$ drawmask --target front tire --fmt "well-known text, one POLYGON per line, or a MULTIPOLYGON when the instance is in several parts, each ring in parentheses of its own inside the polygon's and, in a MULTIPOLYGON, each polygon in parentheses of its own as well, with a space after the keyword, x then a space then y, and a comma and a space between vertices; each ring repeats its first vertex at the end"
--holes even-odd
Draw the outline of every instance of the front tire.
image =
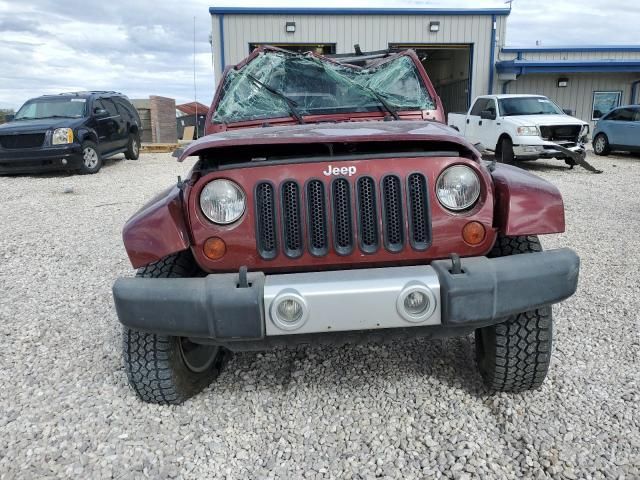
POLYGON ((129 135, 129 140, 126 152, 125 153, 125 158, 129 160, 138 160, 140 153, 140 138, 138 133, 133 133, 129 135))
MULTIPOLYGON (((162 335, 137 331, 124 327, 123 332, 123 357, 129 383, 140 399, 149 403, 178 405, 205 389, 218 375, 227 356, 227 352, 222 347, 195 343, 186 338, 162 335)), ((166 257, 139 270, 136 276, 154 278, 178 278, 199 276, 201 274, 190 252, 186 251, 166 257)))
POLYGON ((101 169, 103 162, 97 146, 94 142, 86 141, 81 144, 82 152, 82 162, 80 168, 80 174, 95 174, 101 169))
POLYGON ((500 140, 498 148, 496 149, 496 153, 497 159, 499 163, 508 164, 513 164, 515 159, 513 147, 513 143, 511 138, 505 136, 500 140))
POLYGON ((599 133, 593 140, 593 148, 595 154, 601 156, 607 156, 610 152, 610 147, 607 136, 603 133, 599 133))
MULTIPOLYGON (((504 392, 520 392, 539 388, 547 375, 551 359, 553 324, 551 305, 509 317, 502 323, 477 329, 475 335, 476 360, 484 383, 489 390, 504 392)), ((506 237, 500 236, 488 257, 501 257, 509 255, 532 253, 543 251, 537 236, 506 237)))

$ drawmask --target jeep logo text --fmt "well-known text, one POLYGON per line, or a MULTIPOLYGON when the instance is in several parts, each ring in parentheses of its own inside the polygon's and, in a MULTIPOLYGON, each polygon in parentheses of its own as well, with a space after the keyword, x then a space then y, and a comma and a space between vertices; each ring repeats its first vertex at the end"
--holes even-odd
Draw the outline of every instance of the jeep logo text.
POLYGON ((332 165, 328 165, 327 170, 323 171, 323 175, 327 176, 336 175, 345 175, 352 176, 356 174, 356 166, 340 167, 333 167, 332 165))

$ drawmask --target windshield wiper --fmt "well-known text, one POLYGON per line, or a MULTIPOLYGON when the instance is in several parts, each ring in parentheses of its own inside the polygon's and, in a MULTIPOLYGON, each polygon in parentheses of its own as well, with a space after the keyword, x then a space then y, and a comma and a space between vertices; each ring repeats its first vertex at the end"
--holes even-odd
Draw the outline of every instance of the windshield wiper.
POLYGON ((286 102, 289 108, 291 115, 297 120, 300 125, 305 123, 301 115, 298 111, 296 107, 298 106, 297 102, 296 102, 281 92, 273 88, 259 80, 249 73, 243 74, 253 82, 262 87, 269 92, 274 95, 280 98, 286 102))
POLYGON ((39 119, 58 118, 77 118, 79 117, 75 117, 60 115, 48 115, 50 116, 46 116, 27 118, 21 118, 24 119, 36 120, 39 119))
POLYGON ((371 88, 367 86, 361 85, 356 82, 354 83, 370 93, 375 96, 375 97, 379 102, 392 116, 396 120, 401 120, 395 108, 390 105, 384 98, 383 96, 371 88))

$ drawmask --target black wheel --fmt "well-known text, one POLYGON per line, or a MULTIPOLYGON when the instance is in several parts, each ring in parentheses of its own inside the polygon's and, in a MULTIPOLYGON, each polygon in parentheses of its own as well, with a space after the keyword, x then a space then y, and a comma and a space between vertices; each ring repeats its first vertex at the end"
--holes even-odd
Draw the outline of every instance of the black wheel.
MULTIPOLYGON (((507 319, 502 323, 477 329, 475 333, 476 357, 480 373, 487 388, 494 391, 517 392, 539 388, 547 374, 551 358, 553 323, 551 306, 517 314, 507 319)), ((537 236, 522 236, 520 237, 499 237, 489 257, 497 257, 543 251, 537 236)))
POLYGON ((510 138, 505 136, 500 140, 495 154, 498 162, 506 164, 513 164, 514 158, 513 144, 510 138))
POLYGON ((140 138, 138 133, 130 133, 129 138, 127 149, 125 153, 125 158, 129 160, 138 160, 140 153, 140 138))
POLYGON ((605 156, 610 153, 610 147, 607 136, 603 133, 599 133, 593 140, 593 147, 595 155, 605 156))
MULTIPOLYGON (((160 404, 180 404, 205 388, 217 377, 228 354, 222 347, 195 343, 186 338, 161 335, 137 331, 124 327, 123 336, 123 352, 125 367, 130 385, 139 397, 146 402, 160 404)), ((172 255, 140 269, 136 276, 156 278, 181 277, 192 277, 202 275, 189 251, 172 255)))
POLYGON ((82 142, 82 162, 80 168, 80 173, 85 174, 96 174, 101 168, 103 162, 97 146, 94 142, 88 141, 82 142))

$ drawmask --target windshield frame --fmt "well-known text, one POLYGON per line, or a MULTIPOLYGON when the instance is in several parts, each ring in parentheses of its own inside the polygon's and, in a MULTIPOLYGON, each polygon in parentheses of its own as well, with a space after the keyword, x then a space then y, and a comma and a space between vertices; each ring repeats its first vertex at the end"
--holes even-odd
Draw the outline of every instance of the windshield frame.
MULTIPOLYGON (((266 45, 255 49, 249 56, 236 65, 226 67, 219 81, 212 104, 208 114, 207 125, 219 126, 225 128, 229 125, 245 126, 296 121, 291 115, 276 115, 269 117, 238 119, 222 122, 215 119, 215 115, 225 94, 229 75, 235 73, 239 74, 242 69, 257 58, 262 53, 280 52, 286 54, 325 63, 329 63, 341 68, 349 68, 355 70, 370 70, 379 68, 402 57, 408 57, 414 66, 417 80, 432 103, 433 108, 427 109, 408 109, 401 106, 394 109, 398 115, 402 115, 442 121, 442 104, 429 77, 415 52, 409 49, 387 55, 369 62, 364 67, 340 61, 331 57, 313 52, 299 53, 272 46, 266 45)), ((323 111, 303 113, 304 119, 314 119, 321 122, 323 118, 334 119, 386 117, 391 113, 382 105, 376 105, 376 109, 372 103, 371 110, 366 111, 354 109, 347 107, 336 107, 335 111, 329 112, 323 111)), ((376 104, 380 103, 378 99, 375 99, 376 104)))
POLYGON ((78 119, 87 117, 89 98, 72 96, 66 97, 62 96, 60 97, 40 97, 28 100, 18 109, 13 121, 35 120, 57 118, 61 118, 78 119), (26 117, 19 114, 31 106, 39 103, 46 103, 50 104, 55 103, 79 103, 83 105, 82 112, 78 115, 71 116, 67 115, 55 115, 26 117))
POLYGON ((498 98, 498 107, 500 116, 518 117, 516 116, 539 115, 566 115, 566 113, 552 100, 542 95, 524 96, 516 96, 510 97, 498 98), (529 113, 505 113, 503 106, 503 101, 520 100, 532 100, 535 99, 543 99, 554 107, 557 110, 555 112, 529 113))

